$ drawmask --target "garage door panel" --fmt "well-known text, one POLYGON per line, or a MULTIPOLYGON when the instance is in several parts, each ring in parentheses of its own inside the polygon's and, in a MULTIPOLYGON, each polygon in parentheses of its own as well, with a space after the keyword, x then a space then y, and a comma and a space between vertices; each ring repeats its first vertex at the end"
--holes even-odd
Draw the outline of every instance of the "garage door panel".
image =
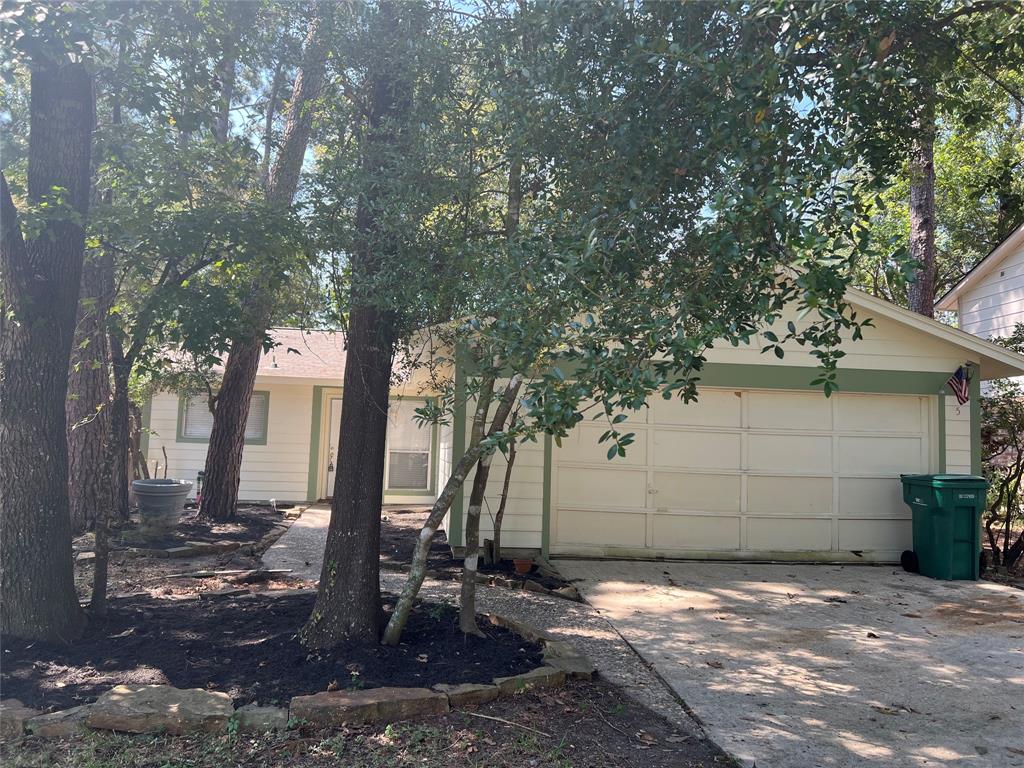
POLYGON ((740 549, 740 516, 711 516, 654 514, 652 523, 653 549, 719 551, 740 549))
POLYGON ((747 505, 748 511, 755 514, 793 514, 822 515, 831 514, 833 503, 833 478, 827 477, 749 476, 748 480, 747 505))
POLYGON ((840 492, 839 513, 844 517, 871 516, 880 516, 901 517, 906 515, 906 508, 902 498, 902 485, 897 478, 841 478, 839 482, 840 492))
POLYGON ((818 473, 830 474, 832 470, 832 440, 831 436, 780 434, 763 434, 751 433, 748 438, 748 469, 755 471, 780 471, 804 474, 818 473))
POLYGON ((654 502, 657 507, 662 508, 714 512, 731 512, 738 513, 740 509, 742 478, 738 475, 706 474, 654 471, 654 487, 657 491, 654 502))
POLYGON ((558 505, 592 507, 646 507, 646 471, 625 469, 613 470, 602 470, 580 467, 562 467, 559 471, 557 487, 557 501, 558 505))
MULTIPOLYGON (((643 466, 647 463, 646 434, 643 429, 637 431, 634 443, 628 447, 625 456, 618 456, 610 460, 607 456, 611 442, 600 443, 599 439, 608 428, 606 424, 584 423, 575 428, 569 435, 562 439, 562 445, 555 447, 559 461, 566 462, 600 464, 617 467, 624 466, 643 466)), ((626 433, 635 431, 627 422, 619 425, 619 432, 626 433)))
POLYGON ((919 398, 902 396, 838 394, 836 404, 836 428, 843 431, 882 432, 922 432, 922 411, 919 398))
POLYGON ((813 557, 847 559, 854 550, 869 560, 893 560, 910 545, 910 523, 898 478, 901 472, 929 472, 934 461, 933 426, 937 401, 914 395, 864 395, 842 392, 828 399, 816 392, 718 389, 703 391, 697 405, 652 398, 645 423, 634 423, 637 439, 624 460, 607 461, 607 446, 596 443, 605 425, 587 422, 554 451, 552 548, 566 554, 616 550, 686 556, 725 556, 807 557, 796 553, 814 553, 813 557))
POLYGON ((840 519, 838 524, 839 550, 858 551, 885 550, 900 551, 912 548, 912 524, 909 519, 899 520, 870 520, 840 519))
POLYGON ((742 400, 739 393, 732 391, 706 390, 699 393, 699 398, 696 402, 686 403, 677 397, 667 400, 660 396, 651 397, 651 423, 660 424, 691 426, 740 427, 742 414, 742 400))
POLYGON ((755 391, 748 394, 748 409, 749 427, 756 429, 799 429, 828 431, 832 428, 832 403, 820 393, 807 394, 801 393, 759 392, 755 391))
POLYGON ((559 509, 558 538, 559 543, 589 546, 609 546, 641 548, 646 544, 645 537, 646 517, 645 513, 629 513, 614 511, 559 509))
POLYGON ((741 458, 741 437, 739 433, 668 430, 654 429, 653 464, 658 467, 674 467, 699 470, 706 469, 739 469, 741 458))
POLYGON ((823 551, 831 549, 831 529, 832 521, 828 519, 772 518, 749 517, 747 521, 747 549, 753 551, 823 551))
POLYGON ((896 476, 901 473, 927 472, 927 466, 923 459, 923 442, 921 437, 896 437, 840 436, 839 441, 839 469, 841 474, 882 474, 896 476))

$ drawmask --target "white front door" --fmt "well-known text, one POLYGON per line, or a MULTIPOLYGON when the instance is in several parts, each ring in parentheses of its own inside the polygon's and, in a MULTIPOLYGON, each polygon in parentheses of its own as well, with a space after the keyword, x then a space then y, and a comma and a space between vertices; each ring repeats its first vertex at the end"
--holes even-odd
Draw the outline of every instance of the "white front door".
POLYGON ((329 400, 329 416, 327 442, 326 486, 323 495, 324 499, 333 497, 338 457, 338 447, 340 431, 340 424, 342 400, 339 396, 329 400))

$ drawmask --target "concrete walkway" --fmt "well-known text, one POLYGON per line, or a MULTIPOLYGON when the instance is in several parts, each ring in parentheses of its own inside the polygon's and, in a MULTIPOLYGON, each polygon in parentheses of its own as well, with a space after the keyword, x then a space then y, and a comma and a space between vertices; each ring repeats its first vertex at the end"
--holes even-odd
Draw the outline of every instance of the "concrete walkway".
MULTIPOLYGON (((671 691, 619 635, 611 624, 589 605, 529 592, 481 585, 478 589, 478 611, 495 612, 527 622, 575 645, 593 661, 603 678, 621 687, 627 694, 668 719, 686 736, 703 740, 704 734, 689 716, 671 691)), ((314 582, 319 579, 330 514, 328 507, 317 505, 306 510, 278 542, 264 554, 263 561, 267 568, 290 568, 296 578, 314 582)), ((458 582, 427 580, 420 594, 427 599, 458 604, 458 582)), ((381 572, 382 589, 398 593, 405 580, 404 574, 381 572)))
POLYGON ((988 582, 939 582, 884 567, 694 563, 654 563, 560 560, 555 565, 584 595, 661 674, 701 719, 712 739, 746 765, 761 768, 900 768, 914 766, 970 768, 1024 766, 1024 592, 988 582))

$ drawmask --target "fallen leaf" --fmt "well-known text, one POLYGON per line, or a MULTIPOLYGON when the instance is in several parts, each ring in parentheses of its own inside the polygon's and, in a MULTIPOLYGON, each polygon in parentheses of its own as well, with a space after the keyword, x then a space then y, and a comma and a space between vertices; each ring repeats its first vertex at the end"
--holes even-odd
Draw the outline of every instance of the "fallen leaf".
POLYGON ((872 632, 867 632, 866 635, 867 638, 875 639, 879 639, 878 635, 872 632))
POLYGON ((709 666, 716 669, 724 669, 724 665, 721 661, 715 660, 707 660, 706 663, 709 666))
POLYGON ((423 654, 419 654, 416 658, 417 661, 421 663, 427 663, 429 659, 428 655, 424 653, 423 654))
POLYGON ((648 732, 644 731, 639 731, 636 735, 639 740, 644 743, 649 744, 655 744, 659 742, 656 737, 648 732))

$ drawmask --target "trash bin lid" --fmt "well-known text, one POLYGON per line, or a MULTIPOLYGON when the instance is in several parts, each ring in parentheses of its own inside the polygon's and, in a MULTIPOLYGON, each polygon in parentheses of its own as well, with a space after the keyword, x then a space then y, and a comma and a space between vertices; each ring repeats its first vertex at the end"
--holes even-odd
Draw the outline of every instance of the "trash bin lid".
POLYGON ((982 484, 987 485, 987 481, 984 477, 964 474, 901 474, 900 479, 904 482, 915 482, 926 483, 937 487, 941 486, 970 485, 975 485, 982 484))

